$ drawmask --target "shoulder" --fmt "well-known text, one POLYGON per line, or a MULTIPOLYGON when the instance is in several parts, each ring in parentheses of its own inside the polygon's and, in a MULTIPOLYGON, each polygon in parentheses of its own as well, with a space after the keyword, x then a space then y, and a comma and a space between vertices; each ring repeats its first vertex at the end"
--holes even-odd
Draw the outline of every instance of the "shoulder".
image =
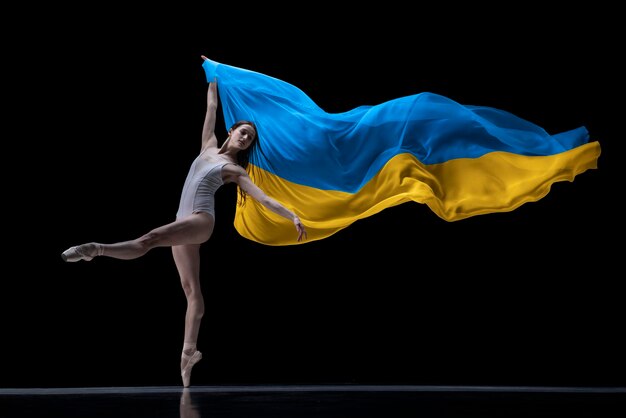
POLYGON ((202 145, 200 153, 203 154, 208 153, 217 156, 219 149, 217 146, 210 143, 209 143, 202 145))
POLYGON ((222 170, 223 172, 236 174, 243 175, 247 175, 247 171, 244 168, 237 164, 233 162, 227 162, 223 165, 222 170))
POLYGON ((244 168, 237 164, 228 162, 223 165, 222 170, 222 174, 225 181, 232 182, 237 182, 242 177, 248 177, 248 173, 244 168))

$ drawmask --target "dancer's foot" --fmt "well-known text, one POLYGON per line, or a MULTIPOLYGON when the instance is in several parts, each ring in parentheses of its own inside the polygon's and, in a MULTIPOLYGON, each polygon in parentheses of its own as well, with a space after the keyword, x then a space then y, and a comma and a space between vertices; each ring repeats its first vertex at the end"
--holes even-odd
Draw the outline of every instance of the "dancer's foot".
POLYGON ((183 351, 181 359, 181 375, 184 387, 189 387, 190 385, 191 370, 196 363, 202 359, 202 353, 196 350, 192 353, 183 351))
POLYGON ((102 247, 94 243, 90 243, 88 244, 84 244, 77 246, 72 247, 63 252, 61 256, 65 262, 76 262, 82 260, 89 261, 93 259, 96 255, 102 255, 102 247))

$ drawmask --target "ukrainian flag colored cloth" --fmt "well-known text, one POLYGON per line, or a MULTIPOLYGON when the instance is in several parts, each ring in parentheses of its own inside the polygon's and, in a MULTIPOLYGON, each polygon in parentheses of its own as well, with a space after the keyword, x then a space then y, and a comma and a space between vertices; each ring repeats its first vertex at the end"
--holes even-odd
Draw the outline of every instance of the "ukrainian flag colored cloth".
MULTIPOLYGON (((539 200, 547 194, 555 181, 573 181, 575 176, 589 169, 596 169, 601 147, 597 141, 589 142, 588 130, 583 127, 553 135, 536 125, 505 111, 489 107, 463 105, 443 96, 427 92, 399 98, 376 105, 358 107, 342 113, 327 113, 300 89, 288 83, 263 74, 206 59, 203 65, 209 83, 216 77, 226 128, 241 119, 254 121, 258 129, 258 145, 251 155, 248 171, 253 181, 268 194, 296 212, 308 230, 308 241, 326 238, 360 219, 371 216, 387 208, 411 201, 426 204, 436 215, 447 221, 456 221, 476 215, 511 211, 525 203, 539 200)), ((253 199, 246 199, 245 204, 237 207, 234 226, 243 237, 267 245, 297 245, 297 234, 292 222, 269 211, 253 199)))

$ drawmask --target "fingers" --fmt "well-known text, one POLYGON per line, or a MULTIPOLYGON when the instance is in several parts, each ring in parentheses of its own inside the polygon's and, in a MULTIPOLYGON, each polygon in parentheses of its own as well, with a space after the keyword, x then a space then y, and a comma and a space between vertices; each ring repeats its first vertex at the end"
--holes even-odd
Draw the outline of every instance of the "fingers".
POLYGON ((201 54, 202 59, 206 61, 207 60, 209 59, 205 56, 203 54, 202 56, 201 54))
POLYGON ((306 230, 304 226, 299 219, 297 216, 294 220, 294 223, 296 227, 298 234, 297 242, 301 242, 303 240, 307 239, 307 234, 306 230))
POLYGON ((301 242, 302 240, 306 240, 307 236, 307 233, 305 229, 302 225, 298 225, 298 242, 301 242))

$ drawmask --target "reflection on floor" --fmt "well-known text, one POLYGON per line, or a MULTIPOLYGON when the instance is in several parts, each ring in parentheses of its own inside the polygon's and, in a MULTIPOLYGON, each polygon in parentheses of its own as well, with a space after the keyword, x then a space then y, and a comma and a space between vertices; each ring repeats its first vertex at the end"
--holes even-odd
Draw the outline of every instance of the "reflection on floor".
POLYGON ((197 418, 204 417, 271 417, 275 418, 342 417, 382 417, 386 418, 419 417, 565 417, 584 416, 597 418, 626 417, 626 388, 616 387, 527 387, 364 385, 282 385, 265 386, 201 386, 184 389, 180 387, 129 387, 0 389, 0 418, 42 417, 87 417, 91 418, 110 417, 153 417, 197 418))

